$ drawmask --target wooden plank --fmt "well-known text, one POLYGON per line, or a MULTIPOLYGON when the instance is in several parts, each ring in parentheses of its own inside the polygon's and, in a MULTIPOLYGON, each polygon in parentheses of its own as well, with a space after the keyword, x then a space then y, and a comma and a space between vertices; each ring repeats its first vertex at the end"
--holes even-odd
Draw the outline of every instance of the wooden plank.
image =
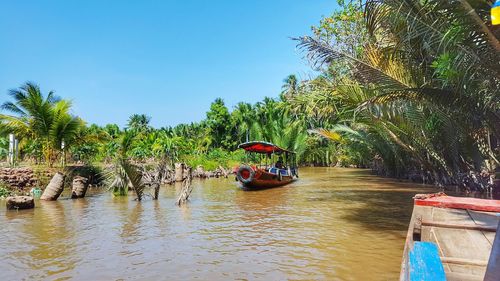
POLYGON ((467 210, 454 209, 444 208, 440 208, 432 207, 433 210, 432 221, 441 222, 451 223, 453 222, 462 223, 466 222, 471 224, 475 224, 474 223, 472 219, 469 215, 467 211, 467 210))
POLYGON ((488 262, 485 260, 477 260, 461 258, 447 257, 441 257, 442 264, 443 263, 457 264, 464 265, 471 265, 482 266, 486 266, 488 262))
POLYGON ((448 196, 444 194, 419 194, 414 197, 415 198, 414 203, 419 206, 430 206, 444 208, 465 209, 481 211, 494 212, 500 212, 500 200, 494 200, 474 198, 464 197, 460 197, 448 196))
POLYGON ((442 222, 426 221, 422 221, 422 226, 428 226, 444 228, 460 229, 469 230, 474 230, 490 232, 496 232, 496 228, 488 226, 484 226, 473 224, 464 224, 446 223, 442 222))
MULTIPOLYGON (((468 210, 468 213, 470 217, 471 217, 475 224, 482 225, 486 225, 492 227, 494 227, 500 223, 500 213, 484 212, 483 212, 468 210)), ((493 242, 495 238, 495 233, 489 232, 483 232, 483 234, 491 245, 493 245, 493 242)))
POLYGON ((483 234, 486 238, 490 244, 491 245, 493 245, 493 242, 495 238, 495 233, 491 232, 483 232, 483 234))
POLYGON ((446 275, 447 281, 483 281, 483 277, 478 275, 473 275, 460 273, 452 272, 447 272, 446 275))
POLYGON ((446 280, 444 269, 439 257, 438 250, 437 246, 433 243, 429 242, 415 242, 413 249, 409 252, 410 281, 423 281, 427 280, 442 281, 446 280))
POLYGON ((449 257, 466 258, 481 260, 485 260, 488 259, 491 248, 489 243, 480 231, 458 229, 440 228, 434 228, 433 231, 436 237, 439 242, 439 246, 443 249, 443 256, 449 257))
POLYGON ((492 227, 496 227, 498 224, 500 220, 500 213, 490 212, 482 212, 470 210, 467 211, 467 212, 474 222, 475 224, 479 225, 483 225, 492 227))
MULTIPOLYGON (((454 228, 432 227, 432 230, 443 257, 461 258, 465 259, 480 260, 484 260, 488 259, 491 245, 484 235, 482 231, 467 229, 454 228)), ((438 221, 443 224, 467 224, 475 227, 477 226, 466 210, 434 208, 432 221, 438 221)), ((486 266, 456 264, 450 263, 445 263, 446 272, 452 272, 480 276, 484 276, 486 266)))
MULTIPOLYGON (((477 260, 484 260, 488 259, 489 254, 491 247, 489 243, 480 231, 458 229, 442 228, 433 228, 433 231, 440 248, 442 257, 448 257, 477 260)), ((446 263, 447 272, 455 272, 473 275, 483 276, 486 269, 485 266, 454 264, 446 263)))

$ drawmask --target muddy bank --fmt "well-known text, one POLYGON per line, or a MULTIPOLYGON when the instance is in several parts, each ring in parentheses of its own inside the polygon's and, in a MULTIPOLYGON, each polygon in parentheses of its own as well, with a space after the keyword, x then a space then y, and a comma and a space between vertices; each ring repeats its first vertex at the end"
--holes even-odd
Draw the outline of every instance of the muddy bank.
POLYGON ((91 166, 68 166, 64 168, 32 167, 28 167, 0 168, 0 182, 6 187, 12 191, 17 193, 18 192, 22 193, 27 192, 33 187, 37 187, 44 189, 57 172, 61 172, 66 175, 65 186, 70 186, 75 177, 81 177, 86 178, 88 183, 92 185, 99 185, 102 181, 102 174, 99 168, 91 166))

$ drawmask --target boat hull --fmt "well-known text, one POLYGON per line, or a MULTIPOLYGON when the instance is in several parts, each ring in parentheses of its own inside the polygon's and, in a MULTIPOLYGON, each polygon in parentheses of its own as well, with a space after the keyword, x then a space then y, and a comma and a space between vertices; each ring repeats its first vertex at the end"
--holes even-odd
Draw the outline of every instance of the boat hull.
POLYGON ((437 248, 436 255, 447 280, 484 280, 486 269, 496 231, 500 220, 500 201, 471 198, 454 197, 443 194, 415 195, 414 208, 407 235, 401 267, 400 281, 415 280, 443 280, 441 279, 425 279, 413 278, 412 274, 422 272, 422 268, 426 268, 433 253, 426 253, 416 262, 412 262, 411 258, 417 244, 424 245, 421 243, 434 244, 437 248))
POLYGON ((257 169, 254 177, 251 181, 246 183, 240 182, 242 187, 246 189, 264 189, 283 186, 288 184, 294 181, 293 176, 282 176, 280 181, 277 175, 260 169, 257 169))

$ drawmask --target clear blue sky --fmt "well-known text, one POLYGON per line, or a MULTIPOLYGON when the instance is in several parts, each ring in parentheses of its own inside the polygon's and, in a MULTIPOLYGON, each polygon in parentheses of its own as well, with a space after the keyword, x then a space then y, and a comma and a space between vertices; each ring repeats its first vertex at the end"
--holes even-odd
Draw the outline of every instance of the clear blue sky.
POLYGON ((33 81, 40 85, 43 91, 55 90, 58 95, 73 101, 73 113, 92 123, 102 124, 113 123, 123 126, 132 113, 144 113, 152 117, 152 125, 158 127, 202 120, 214 98, 221 97, 231 109, 239 101, 255 103, 266 96, 278 97, 283 79, 290 73, 306 78, 312 71, 290 37, 310 34, 310 27, 317 24, 323 15, 328 16, 336 7, 335 0, 244 0, 119 1, 14 1, 0 0, 1 11, 0 22, 0 102, 7 100, 7 90, 17 87, 26 81, 33 81))

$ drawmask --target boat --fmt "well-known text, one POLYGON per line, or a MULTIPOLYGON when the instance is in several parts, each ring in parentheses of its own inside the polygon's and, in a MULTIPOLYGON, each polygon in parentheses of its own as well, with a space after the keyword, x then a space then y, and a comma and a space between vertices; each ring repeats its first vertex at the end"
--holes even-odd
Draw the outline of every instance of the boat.
POLYGON ((296 160, 295 153, 271 143, 262 141, 251 141, 239 145, 238 148, 245 150, 247 153, 247 163, 244 163, 235 169, 236 180, 241 183, 241 187, 248 189, 262 189, 283 186, 292 182, 298 177, 298 168, 296 164, 296 160), (251 162, 260 164, 248 164, 251 162))
POLYGON ((417 194, 414 198, 414 208, 406 239, 400 277, 400 281, 433 280, 439 281, 444 280, 500 280, 500 235, 496 235, 500 230, 500 200, 494 200, 449 196, 443 193, 417 194))

